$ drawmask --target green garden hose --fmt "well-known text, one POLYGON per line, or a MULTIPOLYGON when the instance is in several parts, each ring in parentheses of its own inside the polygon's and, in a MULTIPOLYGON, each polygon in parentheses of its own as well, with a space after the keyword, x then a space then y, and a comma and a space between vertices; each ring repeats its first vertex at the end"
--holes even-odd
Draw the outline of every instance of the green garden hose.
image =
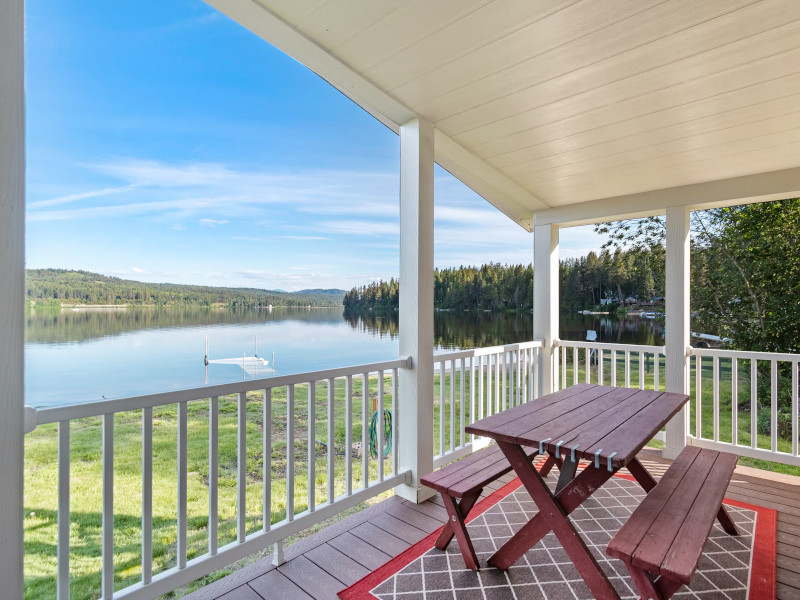
MULTIPOLYGON (((383 458, 385 458, 390 454, 392 447, 392 413, 387 409, 383 409, 383 438, 384 442, 383 453, 383 458)), ((378 436, 377 432, 379 411, 375 411, 372 416, 369 429, 369 446, 370 456, 374 458, 378 457, 378 436)))

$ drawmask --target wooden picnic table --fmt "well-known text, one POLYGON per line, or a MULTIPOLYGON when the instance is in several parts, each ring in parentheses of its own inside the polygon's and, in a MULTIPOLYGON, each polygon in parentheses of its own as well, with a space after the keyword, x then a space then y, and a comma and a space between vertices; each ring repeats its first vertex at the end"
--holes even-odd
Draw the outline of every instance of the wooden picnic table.
POLYGON ((489 558, 489 564, 503 570, 507 569, 552 530, 597 600, 620 600, 618 595, 567 516, 620 469, 626 467, 647 493, 654 488, 657 483, 635 456, 689 399, 688 395, 587 384, 579 384, 480 420, 465 429, 469 433, 495 439, 539 509, 538 513, 489 558), (537 447, 539 453, 549 455, 543 474, 555 463, 561 468, 556 490, 552 493, 522 447, 537 447), (579 460, 590 461, 584 470, 578 473, 579 460))

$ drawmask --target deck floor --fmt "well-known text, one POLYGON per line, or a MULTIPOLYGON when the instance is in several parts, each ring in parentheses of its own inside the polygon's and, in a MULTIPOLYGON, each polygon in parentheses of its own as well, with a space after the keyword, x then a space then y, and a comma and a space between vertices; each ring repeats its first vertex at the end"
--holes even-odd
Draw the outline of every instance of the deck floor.
MULTIPOLYGON (((438 497, 419 505, 394 497, 366 509, 286 548, 286 563, 275 568, 269 559, 263 559, 244 568, 187 596, 185 600, 336 600, 338 592, 361 578, 433 531, 444 522, 446 513, 438 497)), ((800 478, 766 472, 739 466, 725 496, 777 510, 777 600, 794 600, 800 597, 800 478)), ((657 479, 665 471, 670 461, 663 460, 658 451, 644 450, 639 458, 657 479)), ((512 479, 513 473, 495 482, 484 494, 490 493, 512 479)))

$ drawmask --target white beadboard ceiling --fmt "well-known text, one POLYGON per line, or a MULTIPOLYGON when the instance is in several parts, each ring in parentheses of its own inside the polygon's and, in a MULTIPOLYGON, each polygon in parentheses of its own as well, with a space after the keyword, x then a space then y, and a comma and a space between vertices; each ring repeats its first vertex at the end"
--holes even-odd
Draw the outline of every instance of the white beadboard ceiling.
POLYGON ((800 0, 207 0, 213 5, 324 77, 392 128, 416 116, 436 126, 436 160, 523 226, 530 229, 534 212, 626 196, 635 205, 639 193, 683 187, 692 194, 692 185, 800 168, 800 0))

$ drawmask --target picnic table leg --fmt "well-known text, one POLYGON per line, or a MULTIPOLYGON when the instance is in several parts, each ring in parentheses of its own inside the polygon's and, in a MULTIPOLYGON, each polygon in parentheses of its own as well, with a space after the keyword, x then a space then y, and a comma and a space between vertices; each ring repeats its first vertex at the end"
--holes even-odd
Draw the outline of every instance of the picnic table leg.
POLYGON ((642 488, 648 493, 656 486, 657 482, 644 467, 637 458, 634 457, 626 466, 630 472, 642 488))
POLYGON ((442 498, 449 517, 448 523, 456 536, 466 567, 476 572, 479 568, 476 554, 470 538, 466 530, 465 518, 466 514, 461 511, 460 506, 455 503, 452 497, 446 494, 442 494, 442 498))
MULTIPOLYGON (((597 562, 572 524, 566 517, 567 513, 528 459, 524 451, 519 445, 498 441, 500 447, 539 509, 539 513, 530 521, 540 520, 546 531, 551 529, 597 600, 619 600, 618 594, 600 568, 597 562)), ((503 565, 510 566, 519 556, 509 563, 505 551, 507 543, 490 558, 489 563, 499 568, 503 565)), ((528 539, 529 544, 522 554, 540 540, 528 539)), ((570 483, 578 483, 577 478, 570 483)), ((583 499, 592 493, 588 492, 583 499)), ((511 538, 517 538, 519 533, 511 538)))
MULTIPOLYGON (((455 533, 451 524, 452 516, 448 513, 448 520, 443 527, 442 530, 435 543, 435 547, 442 550, 446 549, 455 533)), ((482 492, 482 488, 464 496, 458 505, 459 509, 465 520, 482 492)), ((441 494, 443 499, 445 494, 441 494)))
POLYGON ((555 464, 559 469, 559 471, 562 467, 561 460, 551 454, 548 454, 547 458, 540 469, 540 473, 542 477, 546 477, 550 472, 555 464))
MULTIPOLYGON (((636 457, 626 465, 628 469, 644 490, 649 493, 657 484, 655 480, 636 457)), ((739 535, 739 532, 729 515, 723 504, 718 513, 717 518, 724 530, 731 535, 739 535)))
POLYGON ((573 480, 577 471, 578 463, 577 459, 574 461, 568 458, 562 459, 562 464, 560 468, 560 473, 555 492, 556 496, 571 480, 573 480))

